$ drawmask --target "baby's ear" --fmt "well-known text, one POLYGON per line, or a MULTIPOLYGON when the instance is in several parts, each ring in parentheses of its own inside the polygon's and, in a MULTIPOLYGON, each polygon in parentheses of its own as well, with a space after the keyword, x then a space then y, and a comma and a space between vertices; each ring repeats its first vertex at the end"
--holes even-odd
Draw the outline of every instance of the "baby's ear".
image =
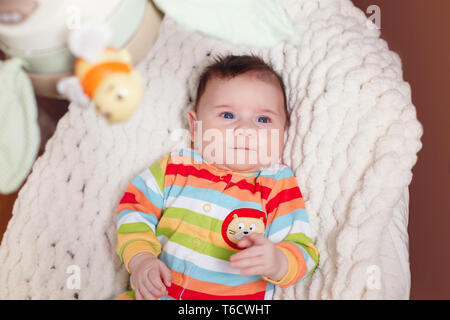
POLYGON ((286 145, 288 136, 288 132, 290 124, 286 124, 284 131, 283 140, 285 145, 286 145))
POLYGON ((194 141, 194 136, 195 128, 194 123, 197 119, 197 115, 195 111, 196 110, 190 109, 187 113, 188 121, 190 130, 191 140, 192 141, 194 141))

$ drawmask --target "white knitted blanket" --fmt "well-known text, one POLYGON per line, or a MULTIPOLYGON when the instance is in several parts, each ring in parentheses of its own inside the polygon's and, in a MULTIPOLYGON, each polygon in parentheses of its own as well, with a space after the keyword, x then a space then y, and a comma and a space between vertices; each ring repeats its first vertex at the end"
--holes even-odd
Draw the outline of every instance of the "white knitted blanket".
POLYGON ((311 277, 290 288, 276 289, 275 299, 374 299, 387 297, 388 286, 368 286, 370 270, 379 265, 380 241, 383 231, 392 219, 393 208, 412 179, 411 171, 421 147, 422 129, 411 101, 410 85, 402 80, 401 60, 379 36, 379 30, 368 28, 366 15, 347 0, 280 0, 294 21, 302 40, 298 48, 286 43, 270 49, 254 49, 239 47, 184 30, 168 17, 164 19, 158 39, 138 69, 145 75, 146 90, 143 104, 127 123, 110 126, 91 108, 85 110, 72 104, 67 114, 60 120, 55 135, 47 144, 45 153, 38 159, 14 206, 13 215, 0 248, 0 299, 110 299, 126 291, 129 276, 115 253, 115 212, 125 188, 141 170, 169 151, 187 142, 174 139, 182 128, 187 128, 185 117, 195 85, 195 76, 208 61, 210 53, 258 53, 281 72, 286 84, 292 122, 282 160, 293 169, 303 193, 317 247, 321 255, 319 268, 311 277))

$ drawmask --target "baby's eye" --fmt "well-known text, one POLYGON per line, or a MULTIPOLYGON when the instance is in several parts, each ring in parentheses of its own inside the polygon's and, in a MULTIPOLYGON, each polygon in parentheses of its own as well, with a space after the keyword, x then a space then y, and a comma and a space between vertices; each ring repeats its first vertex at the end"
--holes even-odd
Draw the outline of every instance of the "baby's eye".
POLYGON ((258 119, 258 122, 265 123, 269 123, 270 121, 270 119, 269 118, 264 116, 260 116, 258 119))
POLYGON ((219 115, 222 117, 228 119, 233 119, 234 117, 234 115, 232 113, 228 112, 223 112, 219 115))

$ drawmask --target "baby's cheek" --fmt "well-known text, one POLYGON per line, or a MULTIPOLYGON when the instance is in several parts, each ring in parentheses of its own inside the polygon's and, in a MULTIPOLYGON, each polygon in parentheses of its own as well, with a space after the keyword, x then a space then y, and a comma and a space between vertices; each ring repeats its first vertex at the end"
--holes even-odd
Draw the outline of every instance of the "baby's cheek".
POLYGON ((271 163, 277 163, 279 160, 282 154, 284 146, 284 137, 281 130, 277 129, 263 130, 258 136, 258 155, 261 165, 268 165, 271 163))

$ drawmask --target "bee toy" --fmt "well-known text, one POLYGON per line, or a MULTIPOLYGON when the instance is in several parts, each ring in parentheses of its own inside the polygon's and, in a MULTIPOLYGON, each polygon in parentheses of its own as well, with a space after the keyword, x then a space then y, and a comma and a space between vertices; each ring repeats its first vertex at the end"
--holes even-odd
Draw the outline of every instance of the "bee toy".
POLYGON ((72 31, 69 37, 69 48, 77 58, 74 67, 74 76, 60 80, 57 87, 60 94, 83 107, 87 107, 93 102, 99 113, 110 123, 125 121, 131 116, 141 102, 143 94, 143 82, 139 73, 132 69, 131 55, 125 49, 121 50, 107 47, 111 34, 110 30, 103 24, 88 24, 77 30, 72 31))

